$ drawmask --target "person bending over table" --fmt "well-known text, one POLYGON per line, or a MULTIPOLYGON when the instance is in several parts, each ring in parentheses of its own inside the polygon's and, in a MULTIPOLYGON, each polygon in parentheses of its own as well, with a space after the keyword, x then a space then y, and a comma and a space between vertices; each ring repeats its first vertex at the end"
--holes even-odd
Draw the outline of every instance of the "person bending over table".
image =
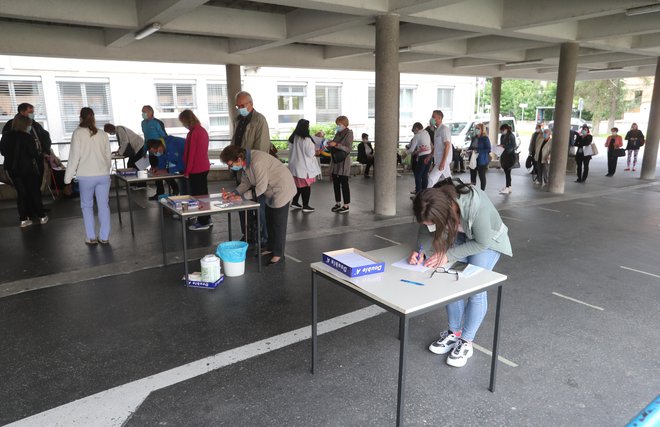
POLYGON ((262 151, 246 149, 231 144, 221 152, 220 159, 232 170, 238 172, 243 170, 241 182, 232 193, 223 192, 223 198, 230 200, 239 200, 243 197, 254 200, 263 195, 266 203, 266 223, 269 237, 266 250, 261 255, 272 254, 269 265, 275 264, 284 259, 288 215, 290 201, 298 192, 292 175, 288 168, 276 158, 262 151))
MULTIPOLYGON (((148 140, 147 143, 149 154, 157 158, 158 162, 156 167, 152 167, 151 172, 155 175, 164 175, 169 173, 180 174, 185 170, 184 157, 185 139, 173 136, 168 136, 163 139, 153 140, 148 140)), ((174 195, 183 194, 187 194, 185 180, 179 180, 181 186, 173 179, 168 179, 167 181, 170 187, 175 189, 174 195)))
MULTIPOLYGON (((488 270, 492 270, 502 254, 513 256, 507 228, 495 207, 483 191, 456 179, 448 178, 439 182, 432 188, 427 189, 418 194, 413 202, 414 214, 419 225, 417 248, 409 257, 409 264, 423 264, 440 272, 446 272, 438 269, 449 262, 462 261, 488 270)), ((463 299, 446 305, 449 327, 429 346, 429 350, 435 354, 449 354, 446 363, 454 367, 462 367, 473 354, 472 343, 487 311, 487 292, 481 292, 468 298, 467 305, 463 299)))

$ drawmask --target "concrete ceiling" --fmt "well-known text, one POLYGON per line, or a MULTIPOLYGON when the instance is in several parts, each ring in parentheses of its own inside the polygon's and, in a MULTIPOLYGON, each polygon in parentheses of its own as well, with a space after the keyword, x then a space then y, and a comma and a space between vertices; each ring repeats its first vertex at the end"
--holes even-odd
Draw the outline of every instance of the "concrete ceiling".
POLYGON ((545 2, 526 0, 276 0, 272 1, 206 0, 38 0, 0 0, 0 54, 15 55, 223 64, 230 63, 252 66, 283 66, 313 68, 374 70, 375 20, 378 15, 393 13, 400 14, 400 72, 466 75, 551 80, 556 79, 561 42, 576 42, 580 44, 578 80, 653 75, 660 52, 660 0, 556 0, 545 2), (134 40, 135 32, 154 23, 161 23, 161 30, 141 40, 134 40), (630 16, 631 9, 657 5, 654 12, 630 16))

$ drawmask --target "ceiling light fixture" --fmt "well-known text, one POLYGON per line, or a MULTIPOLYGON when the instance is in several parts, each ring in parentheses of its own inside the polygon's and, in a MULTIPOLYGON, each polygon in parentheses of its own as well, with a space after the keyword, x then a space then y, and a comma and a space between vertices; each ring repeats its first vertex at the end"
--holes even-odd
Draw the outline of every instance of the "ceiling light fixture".
POLYGON ((152 23, 139 31, 135 34, 134 38, 137 40, 141 40, 158 31, 162 28, 161 27, 160 23, 152 23))
POLYGON ((626 16, 635 16, 640 15, 657 12, 660 12, 660 4, 653 4, 655 5, 650 5, 632 8, 626 10, 625 12, 626 16))
POLYGON ((399 49, 399 53, 404 53, 409 52, 413 49, 409 46, 405 46, 407 47, 400 47, 399 49))
POLYGON ((534 59, 532 60, 527 60, 517 61, 507 62, 503 65, 508 66, 512 66, 530 64, 538 64, 543 63, 543 59, 534 59))
POLYGON ((613 71, 623 70, 625 68, 623 67, 612 67, 608 68, 596 69, 592 69, 586 70, 590 73, 606 72, 613 71))

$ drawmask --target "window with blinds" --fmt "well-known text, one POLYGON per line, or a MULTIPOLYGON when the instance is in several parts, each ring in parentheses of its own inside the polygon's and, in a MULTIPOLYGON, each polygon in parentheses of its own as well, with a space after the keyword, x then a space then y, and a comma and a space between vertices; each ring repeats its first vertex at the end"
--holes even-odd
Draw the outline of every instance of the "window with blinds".
POLYGON ((341 86, 335 85, 329 85, 325 86, 316 86, 316 121, 320 123, 328 122, 329 123, 333 123, 340 114, 341 106, 341 86))
POLYGON ((189 109, 195 112, 196 107, 195 84, 189 83, 155 83, 156 93, 156 97, 155 116, 165 123, 166 128, 175 127, 182 127, 178 117, 179 113, 184 110, 189 109))
POLYGON ((400 121, 404 121, 407 122, 412 121, 413 117, 414 103, 414 88, 401 88, 400 91, 399 109, 400 121))
POLYGON ((208 83, 207 88, 208 108, 210 127, 229 127, 229 110, 226 84, 222 83, 208 83))
POLYGON ((445 118, 451 119, 453 110, 453 100, 454 88, 437 88, 437 103, 438 109, 442 110, 445 118))
POLYGON ((302 85, 278 85, 278 108, 279 112, 278 119, 279 123, 295 123, 304 116, 304 98, 306 94, 306 86, 302 85))
POLYGON ((373 86, 369 86, 368 89, 368 118, 375 118, 375 87, 373 86))
POLYGON ((4 127, 5 123, 13 118, 17 112, 18 105, 22 103, 28 103, 34 106, 35 120, 39 122, 44 128, 48 129, 47 122, 42 84, 41 81, 36 80, 0 79, 0 129, 4 127))
POLYGON ((61 118, 65 134, 70 134, 78 127, 81 108, 88 107, 94 110, 97 127, 102 128, 104 124, 113 122, 110 95, 110 88, 109 83, 99 82, 80 82, 62 81, 57 83, 61 118))

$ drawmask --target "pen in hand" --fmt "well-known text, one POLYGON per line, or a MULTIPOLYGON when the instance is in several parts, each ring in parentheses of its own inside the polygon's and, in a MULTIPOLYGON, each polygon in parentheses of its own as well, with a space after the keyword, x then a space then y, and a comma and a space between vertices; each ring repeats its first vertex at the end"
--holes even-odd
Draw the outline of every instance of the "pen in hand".
POLYGON ((423 246, 424 245, 420 244, 418 251, 417 265, 419 265, 423 259, 423 246))

